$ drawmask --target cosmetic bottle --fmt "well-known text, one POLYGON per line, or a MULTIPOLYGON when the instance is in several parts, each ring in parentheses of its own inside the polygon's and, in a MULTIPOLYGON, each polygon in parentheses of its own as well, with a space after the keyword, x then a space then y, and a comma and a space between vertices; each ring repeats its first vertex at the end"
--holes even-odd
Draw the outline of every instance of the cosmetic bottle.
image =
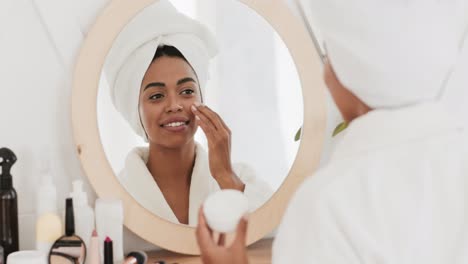
MULTIPOLYGON (((123 206, 121 200, 104 198, 100 198, 96 200, 95 210, 96 214, 96 226, 101 242, 107 237, 112 238, 113 244, 113 261, 116 263, 121 263, 124 257, 123 246, 123 206)), ((105 253, 103 247, 101 252, 105 253)))
POLYGON ((62 236, 62 222, 57 209, 57 198, 56 189, 53 183, 49 168, 49 164, 47 160, 42 160, 40 171, 41 177, 41 182, 38 189, 36 198, 37 204, 36 239, 36 250, 43 252, 47 254, 55 241, 62 236))
POLYGON ((10 173, 11 168, 17 159, 14 153, 9 148, 0 148, 0 167, 1 169, 0 176, 0 244, 4 250, 4 256, 3 263, 10 253, 18 251, 19 247, 18 228, 17 194, 13 186, 12 176, 10 173))
POLYGON ((72 183, 73 185, 73 191, 69 194, 73 201, 75 220, 75 234, 83 239, 87 246, 90 244, 90 240, 94 229, 95 229, 95 225, 94 212, 92 208, 88 204, 88 198, 86 192, 83 191, 83 183, 81 180, 77 180, 72 183))

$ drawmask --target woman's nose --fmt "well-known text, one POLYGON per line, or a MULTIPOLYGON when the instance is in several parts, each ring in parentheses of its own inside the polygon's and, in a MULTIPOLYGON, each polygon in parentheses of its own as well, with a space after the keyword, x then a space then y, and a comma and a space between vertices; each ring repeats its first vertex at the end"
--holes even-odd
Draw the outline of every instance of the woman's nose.
POLYGON ((170 99, 166 102, 168 102, 166 109, 166 112, 179 112, 183 109, 182 105, 179 100, 178 100, 175 98, 167 98, 170 99))

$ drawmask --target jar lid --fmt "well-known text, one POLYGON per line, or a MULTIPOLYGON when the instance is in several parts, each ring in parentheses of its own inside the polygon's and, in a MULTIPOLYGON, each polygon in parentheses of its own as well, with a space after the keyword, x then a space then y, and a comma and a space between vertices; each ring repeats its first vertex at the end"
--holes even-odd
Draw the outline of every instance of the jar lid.
POLYGON ((12 253, 8 255, 7 262, 9 264, 29 264, 33 263, 38 264, 47 264, 47 255, 45 252, 37 251, 18 251, 12 253))

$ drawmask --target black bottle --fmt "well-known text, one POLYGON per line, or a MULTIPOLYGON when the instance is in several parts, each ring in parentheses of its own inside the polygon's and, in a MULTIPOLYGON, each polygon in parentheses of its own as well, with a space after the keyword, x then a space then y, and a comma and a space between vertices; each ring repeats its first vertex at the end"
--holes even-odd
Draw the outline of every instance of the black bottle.
POLYGON ((19 250, 18 225, 17 195, 12 183, 12 176, 10 173, 11 168, 17 159, 14 153, 9 148, 0 148, 0 165, 1 169, 0 174, 0 244, 4 250, 4 257, 3 264, 10 253, 14 252, 19 250))

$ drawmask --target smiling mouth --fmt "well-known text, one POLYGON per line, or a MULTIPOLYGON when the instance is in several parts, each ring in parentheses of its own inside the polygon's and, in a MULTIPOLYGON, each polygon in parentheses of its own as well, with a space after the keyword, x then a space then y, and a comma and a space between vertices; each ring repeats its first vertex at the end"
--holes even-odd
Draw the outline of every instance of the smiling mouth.
POLYGON ((159 126, 162 127, 178 127, 187 125, 191 122, 190 121, 186 121, 184 122, 173 122, 161 125, 159 126))

